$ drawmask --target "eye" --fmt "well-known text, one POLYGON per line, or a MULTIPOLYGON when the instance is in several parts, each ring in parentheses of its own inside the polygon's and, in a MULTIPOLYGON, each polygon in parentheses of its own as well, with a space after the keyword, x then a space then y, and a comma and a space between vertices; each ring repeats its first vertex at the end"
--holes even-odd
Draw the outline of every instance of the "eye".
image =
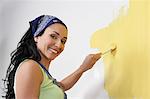
POLYGON ((57 39, 58 38, 55 34, 51 34, 50 37, 53 39, 57 39))
POLYGON ((63 44, 67 43, 66 42, 66 39, 62 39, 61 42, 63 44))

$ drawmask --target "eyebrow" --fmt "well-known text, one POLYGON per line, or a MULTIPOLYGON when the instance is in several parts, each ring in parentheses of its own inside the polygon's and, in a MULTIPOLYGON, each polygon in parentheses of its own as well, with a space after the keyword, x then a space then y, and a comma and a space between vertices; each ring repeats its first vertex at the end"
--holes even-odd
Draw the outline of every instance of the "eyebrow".
MULTIPOLYGON (((54 31, 53 32, 60 36, 60 34, 58 32, 54 31)), ((62 37, 66 39, 68 38, 66 37, 62 37)))

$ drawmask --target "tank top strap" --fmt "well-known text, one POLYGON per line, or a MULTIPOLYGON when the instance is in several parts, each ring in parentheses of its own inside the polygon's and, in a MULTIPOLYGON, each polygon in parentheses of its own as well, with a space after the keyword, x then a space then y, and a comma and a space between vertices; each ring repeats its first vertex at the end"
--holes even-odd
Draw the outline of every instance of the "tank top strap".
MULTIPOLYGON (((57 85, 57 86, 61 88, 56 79, 53 78, 49 72, 45 67, 44 65, 39 62, 37 62, 40 66, 45 72, 49 78, 49 79, 53 81, 53 83, 57 85)), ((64 99, 67 99, 67 95, 64 91, 64 99)))

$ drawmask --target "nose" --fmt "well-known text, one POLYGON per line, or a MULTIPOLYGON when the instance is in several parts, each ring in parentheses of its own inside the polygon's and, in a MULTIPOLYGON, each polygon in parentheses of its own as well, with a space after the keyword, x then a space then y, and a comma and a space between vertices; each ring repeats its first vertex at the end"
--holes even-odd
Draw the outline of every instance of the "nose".
POLYGON ((61 40, 58 40, 55 42, 55 46, 59 49, 57 50, 62 51, 64 46, 63 45, 61 42, 61 40))

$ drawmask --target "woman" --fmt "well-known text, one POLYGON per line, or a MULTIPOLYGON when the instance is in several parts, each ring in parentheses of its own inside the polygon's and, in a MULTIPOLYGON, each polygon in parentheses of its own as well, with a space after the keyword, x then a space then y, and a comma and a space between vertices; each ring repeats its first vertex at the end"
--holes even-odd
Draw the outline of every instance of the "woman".
POLYGON ((76 83, 83 73, 93 67, 93 66, 97 60, 101 58, 101 53, 93 54, 88 55, 78 69, 60 82, 56 81, 50 74, 48 71, 50 63, 53 60, 64 50, 65 44, 67 40, 67 33, 68 35, 67 27, 61 20, 53 16, 47 15, 42 15, 30 22, 30 27, 21 40, 18 44, 17 49, 11 53, 11 62, 7 71, 7 74, 4 83, 6 86, 6 96, 3 96, 7 99, 60 99, 65 99, 67 98, 65 92, 67 90, 71 88, 76 83))

